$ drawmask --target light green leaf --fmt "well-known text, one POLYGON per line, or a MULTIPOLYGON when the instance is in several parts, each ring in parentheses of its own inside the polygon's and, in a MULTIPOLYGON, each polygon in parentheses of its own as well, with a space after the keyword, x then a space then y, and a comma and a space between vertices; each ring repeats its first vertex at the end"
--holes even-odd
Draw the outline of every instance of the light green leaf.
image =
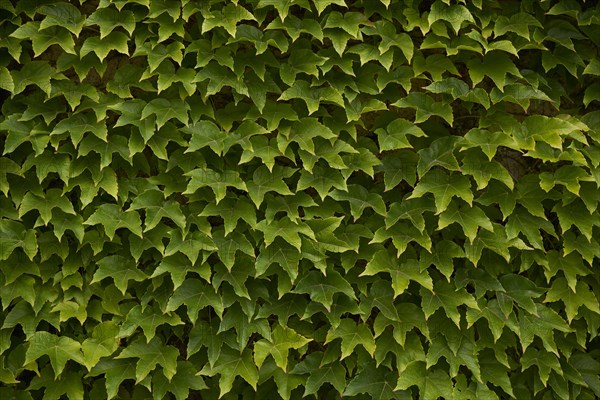
POLYGON ((78 342, 66 336, 57 336, 47 332, 42 331, 38 331, 29 338, 29 345, 25 357, 25 365, 45 355, 49 357, 51 364, 56 376, 59 376, 63 371, 68 360, 72 360, 81 364, 85 364, 85 360, 81 350, 81 344, 78 342))
POLYGON ((128 345, 115 359, 132 358, 137 358, 135 381, 140 382, 151 372, 158 366, 162 367, 163 374, 170 382, 177 370, 177 357, 180 355, 178 349, 172 346, 163 344, 161 339, 155 337, 148 344, 141 340, 136 341, 128 345))

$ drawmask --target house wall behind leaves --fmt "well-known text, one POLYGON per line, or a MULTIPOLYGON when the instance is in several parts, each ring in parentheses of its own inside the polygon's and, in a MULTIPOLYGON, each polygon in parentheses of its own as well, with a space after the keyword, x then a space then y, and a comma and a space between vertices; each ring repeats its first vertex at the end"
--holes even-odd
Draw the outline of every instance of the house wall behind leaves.
POLYGON ((220 0, 0 0, 0 399, 302 399, 592 399, 600 397, 600 215, 597 208, 600 200, 600 8, 596 1, 220 0))

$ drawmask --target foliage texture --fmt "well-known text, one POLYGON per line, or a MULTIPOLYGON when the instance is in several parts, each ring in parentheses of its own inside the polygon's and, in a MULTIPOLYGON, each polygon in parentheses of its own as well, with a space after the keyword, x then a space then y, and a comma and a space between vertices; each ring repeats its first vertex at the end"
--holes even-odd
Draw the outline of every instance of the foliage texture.
POLYGON ((440 399, 592 399, 600 397, 600 216, 597 205, 600 200, 600 9, 597 1, 555 0, 73 0, 0 0, 0 399, 189 399, 440 399))

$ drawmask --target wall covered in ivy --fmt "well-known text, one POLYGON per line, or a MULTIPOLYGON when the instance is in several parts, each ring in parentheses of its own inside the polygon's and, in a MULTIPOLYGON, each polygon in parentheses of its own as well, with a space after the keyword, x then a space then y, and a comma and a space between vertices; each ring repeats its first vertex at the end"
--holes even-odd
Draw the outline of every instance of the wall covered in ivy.
POLYGON ((596 1, 380 0, 0 0, 0 399, 278 399, 591 399, 600 398, 600 107, 600 7, 596 1))

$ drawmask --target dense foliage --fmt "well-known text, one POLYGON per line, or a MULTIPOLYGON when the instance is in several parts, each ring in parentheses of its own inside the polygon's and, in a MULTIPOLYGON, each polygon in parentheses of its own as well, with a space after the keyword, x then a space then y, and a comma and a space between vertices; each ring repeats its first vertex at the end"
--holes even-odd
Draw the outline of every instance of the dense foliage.
POLYGON ((600 200, 600 9, 597 1, 391 0, 78 0, 0 0, 0 397, 4 399, 189 399, 303 399, 590 399, 600 397, 600 215, 597 207, 600 200))

